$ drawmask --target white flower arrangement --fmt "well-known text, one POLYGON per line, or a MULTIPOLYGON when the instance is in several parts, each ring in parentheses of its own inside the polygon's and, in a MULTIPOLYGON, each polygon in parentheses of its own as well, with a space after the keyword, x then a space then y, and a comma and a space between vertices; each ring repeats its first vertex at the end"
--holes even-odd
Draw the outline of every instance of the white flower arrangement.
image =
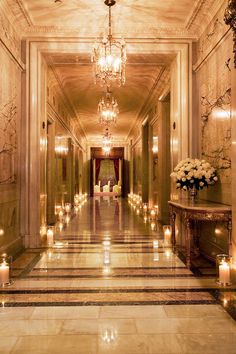
POLYGON ((197 190, 206 188, 210 185, 214 185, 218 180, 215 169, 209 163, 204 160, 194 159, 187 158, 178 163, 178 164, 175 168, 173 173, 171 173, 171 177, 175 178, 177 189, 187 190, 196 188, 197 190))

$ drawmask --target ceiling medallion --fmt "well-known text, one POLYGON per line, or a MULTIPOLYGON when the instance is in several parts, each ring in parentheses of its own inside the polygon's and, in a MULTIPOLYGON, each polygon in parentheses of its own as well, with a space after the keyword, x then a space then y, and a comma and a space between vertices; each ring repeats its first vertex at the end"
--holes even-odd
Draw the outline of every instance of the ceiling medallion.
POLYGON ((96 43, 94 46, 91 59, 94 64, 95 83, 100 82, 101 85, 111 86, 113 82, 118 84, 120 86, 125 84, 125 75, 126 53, 126 45, 124 40, 122 39, 119 41, 114 40, 112 36, 111 21, 111 7, 117 2, 114 0, 105 0, 104 2, 109 8, 109 35, 104 37, 100 43, 96 43))
POLYGON ((112 139, 111 135, 108 130, 108 129, 107 127, 104 136, 103 134, 102 141, 102 148, 105 155, 109 155, 110 152, 112 147, 112 139))
POLYGON ((99 122, 102 124, 108 125, 111 123, 116 123, 117 116, 119 113, 118 105, 117 100, 113 97, 111 92, 107 86, 107 89, 106 96, 102 97, 98 104, 99 122))

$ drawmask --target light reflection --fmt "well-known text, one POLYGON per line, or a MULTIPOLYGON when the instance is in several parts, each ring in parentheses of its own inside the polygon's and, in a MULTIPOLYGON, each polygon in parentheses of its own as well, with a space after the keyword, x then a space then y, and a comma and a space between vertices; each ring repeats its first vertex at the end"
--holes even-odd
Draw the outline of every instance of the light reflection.
POLYGON ((220 229, 219 228, 215 228, 215 234, 217 235, 221 235, 222 233, 220 229))
POLYGON ((154 252, 153 255, 153 259, 154 263, 155 261, 159 261, 160 257, 160 256, 158 252, 154 252))
POLYGON ((166 249, 165 252, 166 259, 167 257, 169 259, 171 257, 172 253, 170 249, 166 249))
POLYGON ((117 338, 117 331, 113 329, 108 329, 104 330, 104 331, 102 335, 102 340, 106 343, 108 344, 115 341, 117 338))
POLYGON ((104 265, 109 265, 110 263, 110 254, 109 250, 105 250, 103 254, 103 261, 104 265))
POLYGON ((218 108, 219 109, 214 109, 212 112, 213 117, 217 119, 225 120, 230 118, 230 111, 218 108))
POLYGON ((4 234, 4 229, 0 228, 0 236, 3 236, 4 234))
POLYGON ((103 273, 104 275, 108 275, 110 272, 110 267, 109 266, 105 266, 104 268, 103 266, 103 273))
POLYGON ((153 248, 158 248, 159 246, 159 241, 157 240, 153 240, 153 248))
POLYGON ((225 297, 223 300, 223 305, 226 306, 228 305, 228 301, 225 297))

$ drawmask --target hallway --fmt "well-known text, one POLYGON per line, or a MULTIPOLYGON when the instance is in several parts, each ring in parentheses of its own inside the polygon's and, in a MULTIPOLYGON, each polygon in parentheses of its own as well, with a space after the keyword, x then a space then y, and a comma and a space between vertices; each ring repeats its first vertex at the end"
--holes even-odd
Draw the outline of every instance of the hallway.
POLYGON ((144 224, 142 216, 137 216, 125 200, 106 198, 88 199, 76 215, 72 214, 71 219, 66 228, 57 234, 53 248, 28 249, 16 259, 13 265, 14 284, 9 288, 2 289, 0 297, 0 334, 0 354, 57 353, 67 354, 78 353, 156 354, 183 353, 235 353, 236 337, 236 326, 234 321, 226 311, 232 311, 232 307, 227 306, 234 297, 233 289, 221 292, 215 282, 214 276, 195 276, 163 241, 162 228, 158 225, 159 231, 152 231, 148 223, 144 224))

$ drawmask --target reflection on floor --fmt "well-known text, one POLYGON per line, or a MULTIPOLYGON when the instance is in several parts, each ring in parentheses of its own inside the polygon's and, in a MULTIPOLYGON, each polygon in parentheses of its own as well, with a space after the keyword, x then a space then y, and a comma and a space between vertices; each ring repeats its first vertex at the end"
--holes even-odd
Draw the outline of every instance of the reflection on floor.
POLYGON ((28 354, 33 353, 65 353, 107 353, 112 354, 159 353, 199 353, 235 353, 236 343, 236 324, 228 312, 234 316, 235 288, 218 289, 214 276, 195 276, 172 250, 164 244, 161 231, 152 231, 149 225, 143 223, 142 217, 135 215, 126 202, 115 198, 99 198, 89 200, 63 231, 57 233, 55 247, 28 250, 14 262, 14 283, 11 287, 0 290, 0 353, 28 354))

